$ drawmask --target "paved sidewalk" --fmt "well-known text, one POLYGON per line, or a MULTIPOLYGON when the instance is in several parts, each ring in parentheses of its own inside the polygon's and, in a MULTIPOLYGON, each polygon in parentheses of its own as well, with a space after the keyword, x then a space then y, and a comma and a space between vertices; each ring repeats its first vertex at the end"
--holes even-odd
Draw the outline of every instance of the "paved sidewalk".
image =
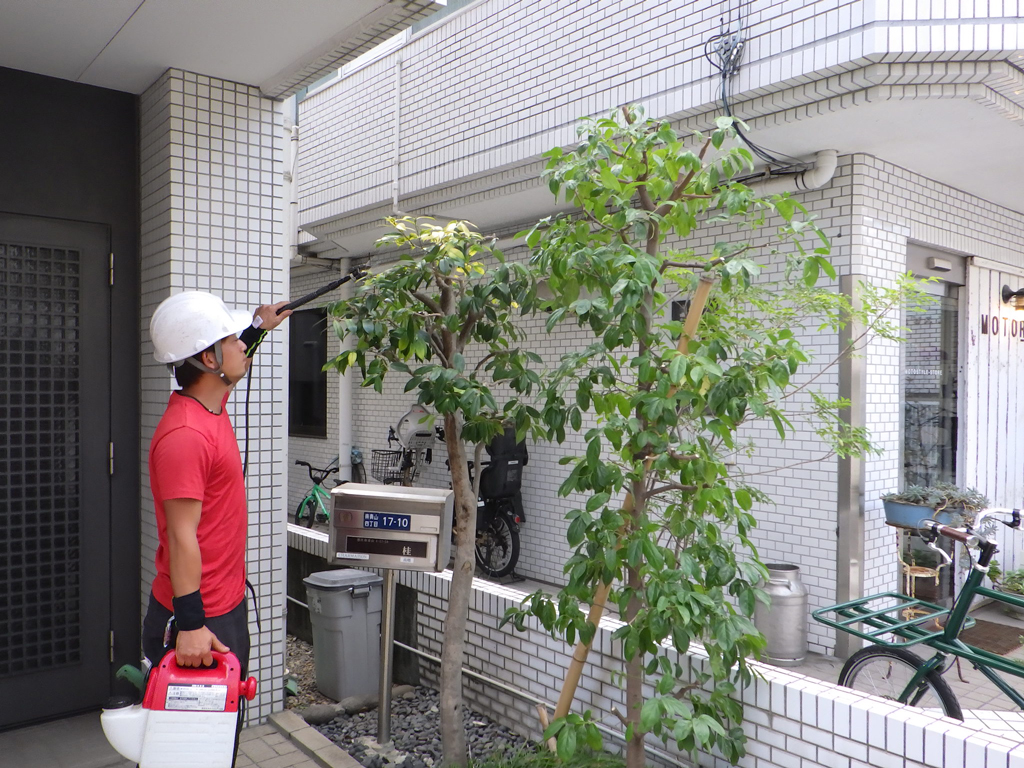
POLYGON ((267 724, 242 731, 236 768, 362 768, 356 760, 308 724, 293 711, 284 711, 272 715, 267 724))
MULTIPOLYGON (((120 756, 106 741, 99 722, 99 711, 43 724, 0 733, 0 768, 135 768, 135 764, 120 756)), ((271 716, 266 724, 245 729, 242 733, 236 768, 361 768, 355 760, 306 723, 295 712, 285 711, 271 716)))

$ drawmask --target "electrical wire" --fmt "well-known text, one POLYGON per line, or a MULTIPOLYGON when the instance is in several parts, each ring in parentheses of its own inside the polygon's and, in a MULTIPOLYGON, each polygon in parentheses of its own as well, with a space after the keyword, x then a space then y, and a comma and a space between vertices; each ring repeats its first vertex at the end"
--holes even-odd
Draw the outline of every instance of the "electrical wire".
MULTIPOLYGON (((743 44, 742 33, 745 15, 742 4, 737 9, 737 32, 731 33, 722 22, 722 31, 706 40, 704 48, 704 58, 720 73, 719 96, 725 115, 729 117, 735 117, 730 102, 730 85, 732 76, 738 72, 742 58, 743 44), (717 55, 718 61, 713 57, 712 53, 717 55)), ((733 123, 738 136, 751 150, 752 154, 769 166, 766 173, 748 175, 736 181, 742 181, 767 175, 777 176, 797 174, 809 168, 810 164, 792 156, 760 146, 737 124, 733 123)))
POLYGON ((250 435, 249 424, 249 408, 252 378, 252 367, 256 364, 255 356, 246 377, 247 379, 246 394, 244 408, 244 450, 243 473, 243 480, 247 475, 247 470, 249 458, 249 439, 250 435))

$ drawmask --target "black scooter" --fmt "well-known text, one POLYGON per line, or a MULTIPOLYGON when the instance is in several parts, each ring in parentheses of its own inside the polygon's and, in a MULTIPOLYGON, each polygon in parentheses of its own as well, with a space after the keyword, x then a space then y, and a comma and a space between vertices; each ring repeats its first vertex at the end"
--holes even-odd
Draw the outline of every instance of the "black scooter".
MULTIPOLYGON (((513 573, 520 554, 519 526, 525 522, 521 493, 522 469, 528 462, 528 452, 525 442, 516 442, 514 428, 506 428, 504 434, 497 437, 486 446, 490 461, 482 462, 477 512, 475 557, 481 571, 492 577, 503 577, 513 573)), ((474 465, 469 461, 470 481, 474 482, 474 465)))
MULTIPOLYGON (((475 559, 482 571, 492 577, 503 577, 513 573, 520 554, 519 526, 525 522, 521 493, 522 469, 529 461, 525 441, 516 443, 514 428, 506 427, 503 433, 485 446, 490 461, 482 462, 476 526, 475 559)), ((400 418, 397 427, 389 427, 388 450, 372 451, 371 475, 384 484, 397 483, 412 485, 417 477, 421 463, 431 463, 431 445, 435 440, 444 442, 444 429, 438 425, 431 429, 423 424, 427 411, 420 406, 415 406, 400 418), (398 442, 402 450, 390 450, 393 442, 398 442)), ((474 482, 474 461, 468 461, 470 483, 474 482)))

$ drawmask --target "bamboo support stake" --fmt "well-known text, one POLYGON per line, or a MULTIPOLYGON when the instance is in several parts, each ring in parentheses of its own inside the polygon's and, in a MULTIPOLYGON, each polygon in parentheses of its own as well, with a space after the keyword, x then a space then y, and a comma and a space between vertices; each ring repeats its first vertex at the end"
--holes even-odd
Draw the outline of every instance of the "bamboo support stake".
MULTIPOLYGON (((536 707, 543 730, 547 729, 550 723, 547 711, 546 706, 542 704, 537 704, 536 707)), ((546 743, 549 749, 553 753, 557 751, 557 742, 554 736, 547 739, 546 743)))
MULTIPOLYGON (((590 648, 590 643, 579 642, 575 648, 554 713, 554 719, 565 717, 569 712, 590 648)), ((689 352, 689 341, 694 337, 714 282, 711 278, 702 276, 694 293, 677 347, 679 352, 685 354, 689 352)), ((597 589, 588 616, 588 622, 597 628, 611 590, 611 584, 601 583, 597 589)), ((631 494, 627 493, 622 509, 628 514, 632 513, 635 502, 631 494)), ((673 387, 671 395, 677 390, 673 387)))

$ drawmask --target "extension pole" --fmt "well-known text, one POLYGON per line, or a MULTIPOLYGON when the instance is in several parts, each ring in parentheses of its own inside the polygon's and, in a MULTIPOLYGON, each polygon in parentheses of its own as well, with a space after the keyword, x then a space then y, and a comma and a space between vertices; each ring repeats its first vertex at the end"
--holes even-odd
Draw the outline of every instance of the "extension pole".
MULTIPOLYGON (((579 642, 575 648, 554 713, 554 719, 563 718, 568 714, 586 661, 590 650, 590 643, 579 642)), ((714 282, 710 277, 702 276, 694 293, 677 347, 679 352, 685 354, 689 352, 689 341, 694 337, 714 282)), ((611 589, 611 584, 602 583, 597 588, 588 616, 588 622, 595 627, 595 635, 611 589)), ((635 510, 635 501, 631 493, 627 493, 622 509, 628 516, 635 510)), ((673 386, 670 396, 677 390, 673 386)), ((648 459, 649 464, 653 459, 648 459)))

